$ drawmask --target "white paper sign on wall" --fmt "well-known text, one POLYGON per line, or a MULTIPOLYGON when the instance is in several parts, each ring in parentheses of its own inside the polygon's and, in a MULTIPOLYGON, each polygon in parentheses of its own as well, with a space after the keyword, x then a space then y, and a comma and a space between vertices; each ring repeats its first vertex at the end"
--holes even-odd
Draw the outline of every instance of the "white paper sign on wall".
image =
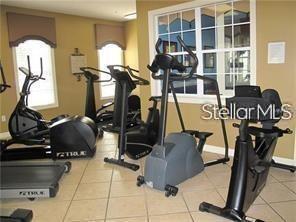
POLYGON ((79 74, 83 72, 79 69, 82 67, 85 67, 87 63, 86 60, 86 56, 84 55, 73 55, 69 58, 71 58, 71 68, 72 74, 79 74))
POLYGON ((268 64, 281 64, 285 63, 285 42, 272 42, 268 43, 268 64))

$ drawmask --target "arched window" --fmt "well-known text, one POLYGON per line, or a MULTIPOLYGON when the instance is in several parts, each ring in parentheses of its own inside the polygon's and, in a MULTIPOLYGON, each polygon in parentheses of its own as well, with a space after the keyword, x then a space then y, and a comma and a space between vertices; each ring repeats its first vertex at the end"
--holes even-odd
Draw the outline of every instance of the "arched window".
POLYGON ((43 66, 43 76, 46 80, 40 80, 32 85, 28 101, 28 106, 33 107, 39 109, 54 107, 58 106, 57 93, 56 87, 55 70, 54 63, 53 50, 50 46, 42 41, 38 40, 26 40, 26 41, 13 48, 14 56, 14 61, 18 95, 21 90, 25 77, 25 75, 17 68, 22 67, 28 68, 27 56, 31 57, 30 58, 31 72, 36 75, 40 75, 40 58, 42 58, 43 66))
MULTIPOLYGON (((106 67, 109 65, 123 65, 123 51, 118 45, 114 44, 108 44, 99 50, 98 49, 99 59, 99 65, 100 69, 109 72, 108 68, 106 67)), ((114 97, 115 89, 115 85, 114 81, 109 81, 111 82, 107 82, 101 83, 100 89, 101 93, 101 98, 105 99, 109 98, 114 97)), ((110 76, 107 74, 101 74, 101 79, 104 80, 110 79, 110 76)))

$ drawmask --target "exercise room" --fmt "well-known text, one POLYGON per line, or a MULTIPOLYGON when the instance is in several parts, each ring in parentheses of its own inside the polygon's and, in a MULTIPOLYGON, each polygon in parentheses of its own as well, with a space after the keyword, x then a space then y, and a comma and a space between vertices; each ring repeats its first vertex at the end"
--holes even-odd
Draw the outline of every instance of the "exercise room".
POLYGON ((296 1, 263 0, 14 0, 0 0, 0 176, 0 221, 7 222, 223 222, 231 221, 252 222, 296 222, 296 216, 296 39, 296 1))

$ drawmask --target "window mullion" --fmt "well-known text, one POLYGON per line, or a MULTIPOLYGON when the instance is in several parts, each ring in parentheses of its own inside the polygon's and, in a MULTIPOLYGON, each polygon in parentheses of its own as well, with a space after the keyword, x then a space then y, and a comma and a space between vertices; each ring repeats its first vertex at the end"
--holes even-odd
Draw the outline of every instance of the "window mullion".
MULTIPOLYGON (((202 44, 201 25, 201 10, 200 8, 196 8, 195 11, 196 29, 196 54, 198 58, 199 62, 199 64, 197 68, 197 74, 202 75, 203 75, 203 61, 202 44)), ((197 95, 204 95, 203 92, 204 92, 203 85, 204 87, 203 81, 199 80, 197 80, 197 95)))

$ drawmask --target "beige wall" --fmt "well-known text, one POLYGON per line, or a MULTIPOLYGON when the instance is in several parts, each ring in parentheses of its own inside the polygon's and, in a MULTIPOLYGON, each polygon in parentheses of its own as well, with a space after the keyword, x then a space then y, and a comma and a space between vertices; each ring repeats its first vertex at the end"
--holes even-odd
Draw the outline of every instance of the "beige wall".
POLYGON ((126 48, 127 48, 124 54, 125 58, 124 59, 125 64, 126 64, 133 68, 138 69, 138 49, 137 26, 137 20, 132 20, 124 23, 125 27, 125 34, 126 48))
MULTIPOLYGON (((296 2, 265 2, 259 1, 257 5, 257 84, 264 88, 273 88, 278 89, 283 101, 288 102, 295 105, 295 90, 296 84, 295 80, 296 72, 295 73, 296 43, 295 26, 291 25, 295 19, 296 2), (286 63, 282 65, 267 65, 267 43, 272 41, 286 41, 286 63)), ((144 78, 149 78, 150 74, 146 67, 149 62, 148 33, 148 11, 180 3, 180 1, 137 1, 138 30, 139 68, 144 78)), ((223 146, 222 135, 219 122, 215 121, 206 121, 201 119, 200 111, 201 106, 193 104, 181 104, 181 107, 187 128, 196 129, 214 132, 214 136, 209 139, 208 144, 219 146, 223 146)), ((280 138, 275 155, 292 159, 294 156, 294 135, 287 135, 283 138, 280 138)), ((180 129, 173 104, 169 104, 169 110, 168 131, 172 131, 180 129)), ((234 141, 237 134, 237 130, 232 128, 230 120, 226 122, 229 136, 229 141, 230 147, 234 147, 234 141)), ((147 101, 151 94, 150 88, 141 88, 141 95, 142 101, 147 101)), ((295 120, 290 121, 284 121, 279 125, 284 128, 289 127, 295 130, 295 120)), ((143 102, 143 110, 147 110, 147 103, 143 102)))
MULTIPOLYGON (((0 104, 1 116, 5 114, 8 119, 15 106, 17 99, 12 56, 12 51, 8 44, 8 38, 6 16, 7 11, 22 13, 27 14, 54 17, 56 22, 57 43, 57 47, 54 51, 58 93, 59 107, 41 111, 45 118, 48 119, 63 113, 67 113, 71 115, 78 114, 82 115, 84 113, 85 95, 86 91, 84 78, 82 76, 82 81, 77 82, 75 77, 71 73, 70 68, 69 57, 73 52, 74 48, 79 48, 79 50, 87 56, 87 62, 88 66, 98 67, 97 51, 95 45, 95 38, 94 25, 99 23, 110 24, 119 23, 113 22, 76 16, 25 9, 5 6, 1 6, 1 60, 7 76, 7 80, 12 87, 0 96, 0 104)), ((126 24, 128 32, 125 37, 128 41, 127 44, 127 61, 137 67, 137 56, 135 50, 136 47, 133 44, 136 34, 134 22, 127 22, 126 24)), ((99 98, 99 85, 97 84, 95 88, 97 98, 96 101, 98 107, 102 102, 99 98)), ((0 132, 7 132, 7 122, 0 122, 0 132)))
MULTIPOLYGON (((137 28, 137 20, 132 20, 124 23, 125 29, 125 33, 126 49, 124 55, 124 61, 125 65, 129 65, 131 67, 135 69, 137 69, 139 68, 138 61, 138 47, 137 28)), ((138 86, 133 92, 133 94, 135 94, 139 95, 141 86, 138 86)))

